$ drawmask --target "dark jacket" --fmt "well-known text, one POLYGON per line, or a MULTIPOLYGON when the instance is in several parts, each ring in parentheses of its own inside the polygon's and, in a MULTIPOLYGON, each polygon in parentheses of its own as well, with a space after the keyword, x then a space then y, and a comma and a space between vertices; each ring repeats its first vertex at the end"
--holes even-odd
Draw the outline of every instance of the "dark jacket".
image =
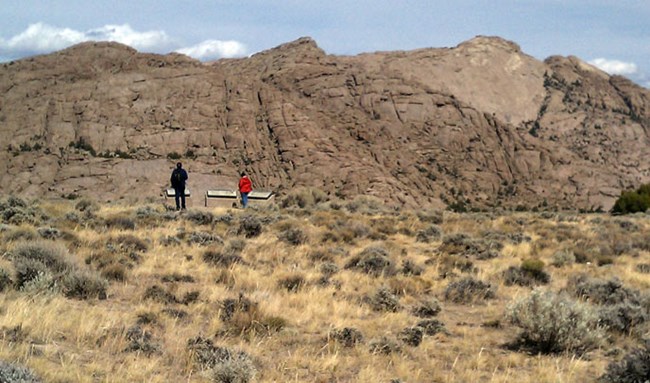
POLYGON ((181 168, 177 168, 172 172, 170 180, 172 188, 176 189, 180 189, 185 187, 185 182, 188 178, 187 172, 183 169, 181 168))

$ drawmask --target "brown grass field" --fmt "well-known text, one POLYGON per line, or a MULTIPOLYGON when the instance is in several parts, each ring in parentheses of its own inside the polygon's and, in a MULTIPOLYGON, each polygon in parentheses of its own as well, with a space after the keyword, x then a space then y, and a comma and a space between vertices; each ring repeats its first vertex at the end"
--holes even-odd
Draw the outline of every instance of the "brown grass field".
POLYGON ((557 212, 466 213, 395 210, 369 198, 332 202, 316 191, 306 190, 284 198, 277 206, 242 209, 198 208, 179 213, 166 209, 162 203, 101 205, 90 200, 28 201, 9 196, 0 200, 0 254, 0 378, 12 368, 43 382, 548 382, 633 381, 634 368, 627 365, 648 360, 650 319, 650 215, 619 216, 557 212))

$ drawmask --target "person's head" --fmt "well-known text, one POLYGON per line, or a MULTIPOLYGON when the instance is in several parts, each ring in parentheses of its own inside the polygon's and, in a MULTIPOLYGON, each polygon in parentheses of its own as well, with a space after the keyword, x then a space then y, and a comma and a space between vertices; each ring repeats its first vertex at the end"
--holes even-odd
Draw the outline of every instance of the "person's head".
POLYGON ((176 165, 176 166, 178 169, 182 168, 182 163, 180 162, 179 161, 176 165))
POLYGON ((240 176, 242 177, 246 176, 246 172, 245 171, 241 171, 240 176))

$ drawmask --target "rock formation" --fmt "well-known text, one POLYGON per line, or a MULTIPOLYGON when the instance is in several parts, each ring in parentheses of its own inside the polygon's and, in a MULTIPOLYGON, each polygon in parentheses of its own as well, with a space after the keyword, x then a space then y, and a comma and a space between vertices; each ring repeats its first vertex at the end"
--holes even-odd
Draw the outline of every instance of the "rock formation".
POLYGON ((452 48, 370 53, 353 56, 327 55, 308 37, 245 58, 203 63, 179 54, 160 55, 144 54, 117 43, 83 43, 56 53, 0 64, 0 158, 6 169, 0 176, 3 193, 45 198, 85 194, 103 200, 158 198, 176 161, 182 161, 188 171, 196 205, 207 188, 235 187, 238 170, 247 169, 256 187, 284 192, 306 185, 346 198, 369 194, 399 205, 461 206, 480 208, 502 206, 608 209, 622 190, 650 181, 650 92, 622 77, 610 76, 574 57, 551 57, 542 62, 522 52, 516 44, 499 38, 480 36, 452 48))

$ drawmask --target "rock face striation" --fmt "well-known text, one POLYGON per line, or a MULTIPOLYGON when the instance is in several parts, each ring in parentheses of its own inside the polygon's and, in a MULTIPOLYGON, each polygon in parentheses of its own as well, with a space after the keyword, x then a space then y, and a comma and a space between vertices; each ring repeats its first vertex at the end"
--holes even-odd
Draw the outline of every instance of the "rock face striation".
POLYGON ((256 187, 283 192, 302 186, 316 187, 345 198, 368 194, 399 205, 490 207, 509 206, 608 209, 622 190, 650 181, 650 92, 622 77, 610 76, 574 57, 551 57, 542 62, 522 52, 516 44, 499 38, 480 36, 454 47, 341 56, 327 55, 308 37, 245 58, 203 63, 179 54, 160 55, 144 54, 117 43, 84 43, 52 54, 0 64, 0 158, 5 170, 0 174, 3 193, 35 197, 86 195, 103 200, 156 198, 166 186, 175 163, 181 160, 190 175, 189 187, 196 197, 209 188, 235 187, 239 171, 247 170, 256 187))

